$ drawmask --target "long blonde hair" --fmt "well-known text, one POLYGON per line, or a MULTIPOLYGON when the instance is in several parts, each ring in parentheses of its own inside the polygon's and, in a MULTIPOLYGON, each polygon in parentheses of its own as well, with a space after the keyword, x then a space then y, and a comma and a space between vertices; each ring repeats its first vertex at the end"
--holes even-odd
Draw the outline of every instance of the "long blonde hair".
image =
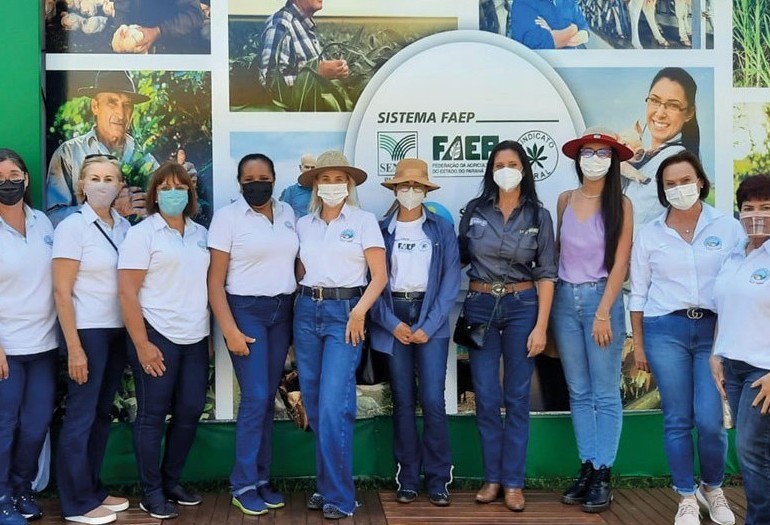
POLYGON ((123 180, 123 175, 120 162, 116 159, 110 157, 106 156, 95 156, 84 160, 80 167, 79 176, 76 191, 76 197, 79 204, 86 202, 86 197, 84 191, 84 180, 86 176, 87 167, 97 164, 108 164, 114 167, 122 184, 123 180))
MULTIPOLYGON (((318 197, 317 191, 318 185, 317 179, 314 179, 308 210, 309 214, 313 214, 321 211, 324 202, 318 197)), ((347 178, 347 183, 348 195, 345 200, 347 204, 358 207, 358 199, 355 181, 350 176, 346 174, 347 178)))

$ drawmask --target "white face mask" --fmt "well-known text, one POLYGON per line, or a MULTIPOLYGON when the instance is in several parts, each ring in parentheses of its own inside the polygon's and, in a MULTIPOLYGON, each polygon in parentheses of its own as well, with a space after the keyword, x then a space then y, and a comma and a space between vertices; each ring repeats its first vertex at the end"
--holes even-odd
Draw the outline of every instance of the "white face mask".
POLYGON ((107 208, 111 206, 120 191, 121 188, 113 182, 97 181, 87 181, 84 185, 83 190, 87 200, 91 207, 96 208, 107 208))
POLYGON ((420 206, 424 200, 425 196, 425 191, 418 191, 414 188, 409 188, 404 191, 397 191, 396 198, 401 206, 410 211, 420 206))
POLYGON ((670 188, 665 190, 665 195, 667 200, 672 207, 679 210, 688 210, 699 200, 700 190, 697 183, 690 183, 670 188))
POLYGON ((770 210, 760 210, 758 211, 740 212, 740 221, 748 237, 770 237, 770 210))
POLYGON ((347 183, 341 183, 337 184, 318 184, 317 189, 317 194, 324 204, 331 207, 335 207, 342 203, 349 193, 348 192, 347 183))
POLYGON ((511 191, 520 185, 523 176, 521 171, 515 168, 505 167, 497 170, 493 173, 493 179, 500 189, 502 189, 505 193, 511 191))
POLYGON ((611 164, 611 158, 600 158, 595 154, 589 158, 581 157, 579 163, 584 177, 590 181, 594 181, 599 180, 606 176, 607 173, 611 164))

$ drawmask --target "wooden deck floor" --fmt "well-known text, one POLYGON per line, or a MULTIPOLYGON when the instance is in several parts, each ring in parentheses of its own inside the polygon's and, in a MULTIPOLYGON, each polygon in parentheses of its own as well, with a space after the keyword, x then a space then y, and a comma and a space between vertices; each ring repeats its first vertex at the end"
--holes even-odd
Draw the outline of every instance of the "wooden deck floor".
MULTIPOLYGON (((471 491, 452 492, 452 505, 447 508, 438 508, 430 504, 424 495, 410 505, 397 504, 392 492, 363 492, 357 497, 362 504, 353 517, 337 521, 341 525, 407 525, 430 524, 461 525, 549 525, 670 525, 676 512, 677 496, 669 489, 615 490, 615 500, 610 510, 600 514, 584 514, 578 506, 561 505, 557 492, 525 491, 528 506, 524 513, 509 512, 501 502, 484 505, 475 504, 471 491)), ((247 517, 230 505, 230 497, 228 493, 206 494, 203 504, 197 507, 180 507, 180 518, 165 522, 169 525, 314 525, 335 523, 324 520, 321 513, 305 510, 305 501, 309 494, 295 493, 288 496, 286 507, 259 517, 247 517)), ((118 525, 160 525, 161 521, 149 517, 136 506, 137 502, 132 500, 132 508, 119 514, 118 525)), ((726 493, 738 520, 736 525, 743 525, 745 513, 745 498, 741 488, 727 488, 726 493)), ((43 501, 46 517, 38 523, 42 525, 62 525, 68 523, 59 517, 58 500, 43 501)), ((705 516, 701 524, 710 525, 711 521, 705 516)))

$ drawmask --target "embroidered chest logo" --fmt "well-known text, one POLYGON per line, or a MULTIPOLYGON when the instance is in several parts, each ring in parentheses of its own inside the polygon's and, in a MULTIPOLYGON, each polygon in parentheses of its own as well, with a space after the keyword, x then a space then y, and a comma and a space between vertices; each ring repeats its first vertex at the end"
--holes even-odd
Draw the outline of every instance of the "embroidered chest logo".
POLYGON ((285 223, 284 224, 287 229, 294 231, 294 225, 289 221, 285 221, 285 223))
POLYGON ((50 235, 45 235, 43 239, 44 243, 49 246, 53 246, 53 237, 50 235))
POLYGON ((750 282, 753 284, 763 284, 770 279, 770 270, 767 268, 759 268, 753 272, 750 278, 750 282))
POLYGON ((206 242, 207 241, 201 240, 203 239, 197 241, 197 245, 202 251, 207 252, 208 250, 208 248, 206 242))
POLYGON ((344 229, 340 234, 340 240, 346 242, 352 242, 355 238, 355 232, 351 229, 344 229))
POLYGON ((431 241, 427 240, 423 240, 419 242, 418 246, 418 250, 421 252, 427 252, 431 247, 431 241))
POLYGON ((703 244, 707 249, 712 250, 718 250, 722 248, 722 242, 720 238, 715 236, 710 236, 705 239, 703 244))

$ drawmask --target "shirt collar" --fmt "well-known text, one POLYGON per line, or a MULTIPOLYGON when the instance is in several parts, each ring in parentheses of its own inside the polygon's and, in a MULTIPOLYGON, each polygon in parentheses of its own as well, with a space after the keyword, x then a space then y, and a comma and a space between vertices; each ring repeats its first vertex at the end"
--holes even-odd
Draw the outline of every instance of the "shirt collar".
MULTIPOLYGON (((347 203, 347 200, 343 205, 338 218, 342 218, 342 220, 347 220, 349 215, 355 208, 347 203)), ((312 218, 313 221, 317 221, 324 222, 320 217, 321 210, 319 209, 313 213, 312 218)))
MULTIPOLYGON (((700 229, 701 230, 725 214, 702 201, 701 200, 702 209, 695 228, 696 235, 700 229)), ((669 227, 664 223, 669 213, 669 209, 665 209, 658 217, 652 220, 655 224, 664 229, 669 227)))
MULTIPOLYGON (((397 224, 398 208, 396 208, 386 219, 387 226, 386 227, 388 233, 393 234, 395 230, 397 224)), ((423 213, 417 221, 420 224, 424 224, 428 220, 434 220, 429 211, 424 205, 420 205, 423 207, 423 213)))
POLYGON ((312 29, 315 27, 315 22, 311 16, 307 16, 298 8, 293 0, 287 0, 285 7, 287 11, 299 20, 303 24, 312 29))
MULTIPOLYGON (((236 210, 241 216, 250 212, 261 216, 264 214, 257 212, 246 202, 245 197, 241 194, 234 202, 236 210)), ((271 197, 271 200, 273 211, 274 218, 282 215, 283 209, 280 202, 273 197, 271 197)))
MULTIPOLYGON (((80 212, 87 223, 92 223, 98 221, 103 224, 107 225, 96 213, 87 201, 81 205, 80 212)), ((110 208, 110 214, 113 220, 113 227, 117 226, 121 219, 121 217, 114 208, 110 208)))
MULTIPOLYGON (((171 229, 168 224, 159 212, 157 212, 145 220, 149 220, 156 231, 159 231, 165 228, 171 229)), ((197 229, 197 224, 188 217, 185 217, 185 237, 188 233, 194 233, 197 229)))

